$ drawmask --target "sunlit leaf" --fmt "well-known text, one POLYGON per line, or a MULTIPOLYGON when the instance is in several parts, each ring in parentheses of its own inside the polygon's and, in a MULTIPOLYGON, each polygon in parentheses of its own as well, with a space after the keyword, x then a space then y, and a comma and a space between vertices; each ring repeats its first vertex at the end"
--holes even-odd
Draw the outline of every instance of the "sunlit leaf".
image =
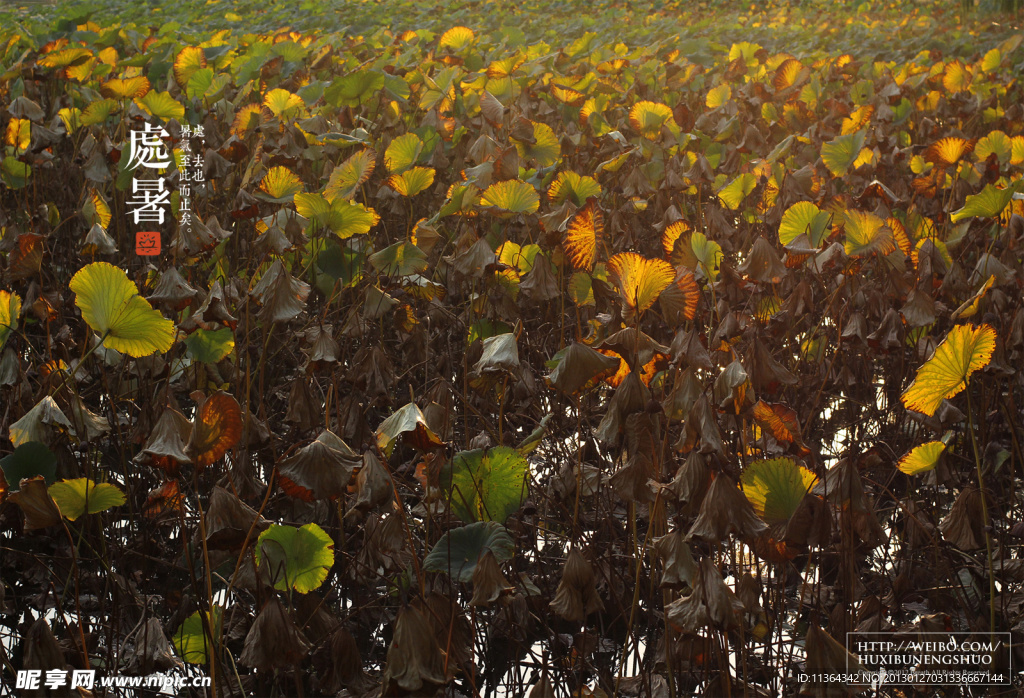
POLYGON ((297 212, 304 217, 314 219, 321 225, 332 230, 340 239, 346 239, 356 235, 364 235, 381 219, 373 209, 367 208, 360 204, 339 197, 330 202, 321 195, 313 193, 298 193, 293 196, 297 212))
POLYGON ((175 79, 179 86, 184 89, 187 85, 189 80, 194 73, 201 68, 205 68, 207 64, 204 49, 194 46, 188 46, 179 51, 174 60, 173 68, 175 79))
POLYGON ((204 616, 214 639, 222 638, 223 607, 214 605, 213 613, 196 611, 185 620, 173 636, 173 642, 178 654, 185 662, 193 664, 208 664, 212 651, 209 637, 204 629, 204 616))
POLYGON ((439 438, 429 427, 422 412, 413 401, 400 408, 384 420, 378 427, 375 434, 378 447, 388 456, 390 456, 397 440, 401 437, 410 445, 420 450, 428 450, 442 446, 443 442, 439 438))
POLYGON ((924 155, 924 160, 946 167, 954 165, 965 155, 973 150, 974 142, 963 138, 955 137, 947 137, 935 142, 926 149, 924 155))
POLYGON ((469 47, 473 41, 474 37, 473 31, 466 27, 462 26, 456 26, 446 31, 439 40, 438 44, 438 48, 445 48, 449 49, 454 53, 458 53, 469 47))
POLYGON ((52 485, 48 489, 49 493, 57 503, 63 516, 73 521, 86 513, 98 513, 123 504, 126 500, 124 493, 115 485, 107 483, 96 483, 86 478, 78 478, 70 480, 63 480, 52 485))
POLYGON ((590 200, 584 207, 575 213, 566 229, 566 235, 564 244, 565 250, 574 268, 590 271, 593 267, 596 256, 597 244, 603 234, 603 216, 595 200, 590 200))
POLYGON ((583 206, 588 199, 600 196, 602 188, 593 177, 583 176, 571 171, 565 171, 558 174, 548 190, 548 198, 551 203, 557 205, 568 199, 577 206, 583 206))
MULTIPOLYGON (((168 121, 172 119, 183 120, 185 113, 184 106, 173 98, 167 91, 159 92, 150 89, 143 97, 134 100, 136 105, 146 112, 155 117, 168 121)), ((83 118, 84 124, 88 114, 88 108, 87 113, 83 118)))
POLYGON ((360 186, 368 180, 373 173, 375 166, 376 153, 370 149, 363 149, 350 156, 346 161, 334 168, 329 181, 324 191, 324 195, 329 201, 338 197, 348 199, 353 198, 360 186))
POLYGON ((899 470, 909 475, 917 475, 934 469, 937 465, 946 448, 946 444, 942 441, 931 441, 917 446, 901 458, 897 465, 899 470))
POLYGON ((951 222, 957 222, 963 219, 971 217, 993 218, 999 216, 1009 204, 1014 194, 1020 187, 1022 180, 1018 180, 1013 186, 1001 189, 991 184, 986 185, 980 193, 967 196, 963 207, 950 214, 951 222))
POLYGON ((242 431, 242 415, 240 406, 233 396, 220 390, 204 400, 195 417, 189 451, 197 467, 201 468, 217 461, 239 442, 242 431))
POLYGON ((788 521, 817 479, 814 473, 788 458, 757 461, 746 467, 740 477, 744 494, 759 515, 769 524, 783 523, 788 521))
POLYGON ((256 566, 266 568, 275 588, 285 592, 289 587, 302 594, 308 593, 320 587, 334 563, 334 543, 330 536, 314 522, 300 527, 273 524, 260 535, 255 546, 256 566))
POLYGON ((637 103, 631 108, 629 116, 630 123, 644 138, 655 139, 660 134, 662 127, 674 123, 672 112, 670 108, 664 104, 647 101, 642 101, 637 103))
POLYGON ((779 229, 780 242, 784 245, 788 245, 801 235, 806 234, 813 247, 820 247, 827 236, 828 228, 831 216, 828 212, 822 211, 814 204, 810 202, 797 202, 788 208, 783 214, 779 229))
POLYGON ((261 198, 276 203, 284 203, 293 201, 294 195, 303 191, 303 185, 299 177, 286 167, 282 166, 276 166, 267 171, 260 183, 260 191, 256 194, 261 198))
POLYGON ((425 144, 415 133, 406 133, 392 140, 385 152, 384 161, 386 167, 390 173, 400 173, 412 167, 418 160, 425 144))
POLYGON ((304 101, 297 95, 280 88, 276 88, 268 92, 264 98, 263 104, 274 116, 284 119, 293 118, 301 114, 304 109, 304 101))
POLYGON ((130 281, 124 271, 106 262, 95 262, 80 269, 71 280, 70 288, 76 294, 75 303, 89 327, 103 336, 105 345, 112 349, 138 357, 169 350, 174 340, 174 324, 166 319, 139 294, 135 284, 130 281))
POLYGON ((652 305, 659 295, 675 278, 675 271, 669 263, 661 259, 649 259, 632 252, 616 254, 608 263, 608 268, 625 303, 637 313, 642 313, 652 305))
POLYGON ((710 109, 714 109, 722 106, 730 100, 732 95, 731 88, 728 83, 723 83, 709 90, 706 97, 706 106, 710 109))
POLYGON ((728 208, 734 210, 738 209, 743 200, 751 193, 756 186, 757 180, 753 174, 749 173, 744 173, 735 178, 726 186, 718 192, 718 196, 722 203, 728 208))
POLYGON ((693 271, 699 271, 711 282, 717 281, 719 275, 721 262, 723 258, 722 248, 718 243, 710 240, 702 233, 694 232, 690 238, 690 245, 697 263, 697 268, 693 271))
POLYGON ((536 212, 539 207, 539 196, 536 190, 528 184, 520 180, 506 180, 491 185, 485 190, 479 202, 480 206, 490 206, 516 214, 524 214, 536 212))
POLYGON ((11 333, 17 329, 21 310, 22 299, 18 294, 0 290, 0 349, 2 349, 11 333))
POLYGON ((932 416, 944 400, 953 397, 965 388, 971 375, 988 364, 995 349, 997 335, 994 329, 986 324, 975 326, 967 324, 954 327, 928 360, 919 369, 914 381, 901 397, 903 403, 907 408, 932 416))
POLYGON ((822 146, 821 153, 822 160, 830 172, 836 177, 844 176, 856 160, 864 144, 866 132, 862 130, 856 133, 837 137, 822 146))
POLYGON ((882 219, 873 214, 854 210, 846 212, 844 224, 846 254, 852 257, 857 256, 864 256, 874 253, 885 255, 893 251, 896 246, 890 230, 882 219))
POLYGON ((131 99, 143 97, 150 89, 150 82, 145 76, 137 76, 135 77, 126 79, 116 78, 109 80, 101 85, 101 93, 105 96, 117 99, 131 99))
POLYGON ((386 180, 386 185, 404 197, 412 197, 424 191, 432 185, 434 180, 435 170, 429 167, 414 167, 399 174, 393 175, 386 180))
POLYGON ((542 167, 549 167, 558 161, 561 152, 558 138, 550 126, 542 122, 532 122, 532 142, 524 139, 512 138, 520 157, 526 160, 532 160, 542 167))

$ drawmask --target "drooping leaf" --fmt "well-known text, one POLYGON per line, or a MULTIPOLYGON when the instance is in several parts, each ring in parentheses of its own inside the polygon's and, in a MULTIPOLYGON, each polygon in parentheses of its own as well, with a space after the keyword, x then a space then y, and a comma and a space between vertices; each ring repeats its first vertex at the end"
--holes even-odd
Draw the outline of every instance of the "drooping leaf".
POLYGON ((73 521, 85 513, 94 514, 124 504, 126 500, 124 493, 115 485, 108 483, 96 483, 86 478, 79 478, 70 480, 63 480, 50 486, 48 491, 58 505, 63 516, 73 521))
POLYGON ((340 239, 346 239, 356 235, 364 235, 380 221, 380 216, 372 209, 340 197, 330 201, 315 193, 299 193, 294 196, 295 208, 301 216, 315 220, 321 225, 332 230, 340 239))
POLYGON ((719 275, 721 262, 723 258, 722 248, 717 242, 710 240, 703 233, 695 232, 690 236, 690 245, 698 267, 694 271, 698 272, 711 282, 717 281, 719 275))
POLYGON ((378 446, 386 455, 390 455, 398 438, 402 437, 412 446, 421 450, 427 450, 443 446, 442 440, 430 429, 422 412, 413 401, 405 405, 387 418, 379 425, 376 431, 376 438, 378 446))
POLYGON ((106 262, 95 262, 80 269, 71 280, 70 288, 76 294, 75 303, 89 327, 101 335, 107 347, 137 357, 169 350, 174 340, 174 327, 172 322, 166 319, 143 298, 139 294, 135 284, 130 281, 124 271, 106 262))
POLYGON ((434 183, 435 169, 428 167, 414 167, 399 174, 392 175, 386 182, 387 186, 402 196, 407 197, 413 197, 429 188, 434 183))
POLYGON ((265 567, 276 590, 285 591, 290 587, 302 594, 308 593, 320 587, 334 563, 334 544, 330 536, 313 522, 300 527, 273 524, 260 535, 255 546, 257 567, 265 567))
POLYGON ((514 543, 503 525, 496 521, 478 521, 454 529, 445 533, 424 559, 422 568, 426 571, 447 573, 454 580, 462 582, 471 582, 474 571, 481 558, 488 552, 492 553, 497 560, 507 560, 512 558, 514 553, 514 543))
POLYGON ((788 458, 777 459, 756 461, 748 466, 742 473, 741 480, 744 494, 759 515, 770 524, 787 522, 817 479, 814 473, 788 458))
POLYGON ((987 324, 976 326, 966 324, 954 327, 928 360, 919 369, 914 381, 901 397, 903 404, 908 408, 932 416, 944 400, 954 396, 965 388, 971 375, 988 364, 995 349, 997 332, 987 324))
POLYGON ((502 523, 521 506, 525 499, 529 467, 525 458, 514 449, 503 446, 487 450, 479 449, 457 453, 450 462, 442 468, 440 479, 442 488, 450 495, 449 506, 464 521, 493 521, 502 523))

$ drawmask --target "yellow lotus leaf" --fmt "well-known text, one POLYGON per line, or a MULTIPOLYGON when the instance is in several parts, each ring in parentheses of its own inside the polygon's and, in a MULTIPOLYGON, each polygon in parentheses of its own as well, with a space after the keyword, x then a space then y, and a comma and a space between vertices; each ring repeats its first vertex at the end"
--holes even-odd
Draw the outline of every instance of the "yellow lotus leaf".
POLYGON ((943 400, 954 396, 965 388, 971 375, 988 364, 995 349, 996 331, 987 324, 976 326, 966 324, 954 327, 928 360, 920 368, 914 381, 901 397, 903 404, 909 409, 917 411, 929 416, 933 415, 943 400))

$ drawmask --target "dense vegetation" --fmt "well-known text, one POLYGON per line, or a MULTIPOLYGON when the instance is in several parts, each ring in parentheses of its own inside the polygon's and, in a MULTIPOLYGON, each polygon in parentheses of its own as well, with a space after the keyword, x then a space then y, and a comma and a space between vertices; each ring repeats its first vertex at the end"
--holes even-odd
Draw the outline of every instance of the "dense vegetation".
MULTIPOLYGON (((16 669, 96 668, 101 675, 170 673, 212 677, 218 695, 609 695, 794 695, 800 671, 845 671, 847 631, 946 630, 1024 640, 1020 402, 1024 332, 1024 114, 1022 33, 1012 17, 959 22, 957 5, 713 5, 527 2, 498 13, 492 3, 307 3, 302 12, 256 3, 58 5, 58 21, 35 6, 0 10, 0 435, 0 693, 12 694, 16 669), (164 127, 170 203, 160 256, 135 255, 131 134, 147 123, 164 127)), ((945 695, 1012 694, 1020 685, 938 688, 945 695)), ((857 689, 809 682, 812 695, 848 695, 857 689)))

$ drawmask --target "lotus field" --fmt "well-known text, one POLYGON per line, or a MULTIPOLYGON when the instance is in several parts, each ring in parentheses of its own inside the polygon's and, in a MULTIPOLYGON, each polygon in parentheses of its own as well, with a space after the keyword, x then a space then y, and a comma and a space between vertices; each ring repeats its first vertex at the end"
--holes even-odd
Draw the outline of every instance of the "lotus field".
POLYGON ((303 3, 291 6, 188 1, 172 5, 4 5, 0 19, 0 696, 162 695, 103 683, 112 677, 172 680, 162 696, 533 696, 1012 696, 1024 688, 1024 450, 1024 49, 1020 15, 968 3, 769 4, 642 2, 303 3))

